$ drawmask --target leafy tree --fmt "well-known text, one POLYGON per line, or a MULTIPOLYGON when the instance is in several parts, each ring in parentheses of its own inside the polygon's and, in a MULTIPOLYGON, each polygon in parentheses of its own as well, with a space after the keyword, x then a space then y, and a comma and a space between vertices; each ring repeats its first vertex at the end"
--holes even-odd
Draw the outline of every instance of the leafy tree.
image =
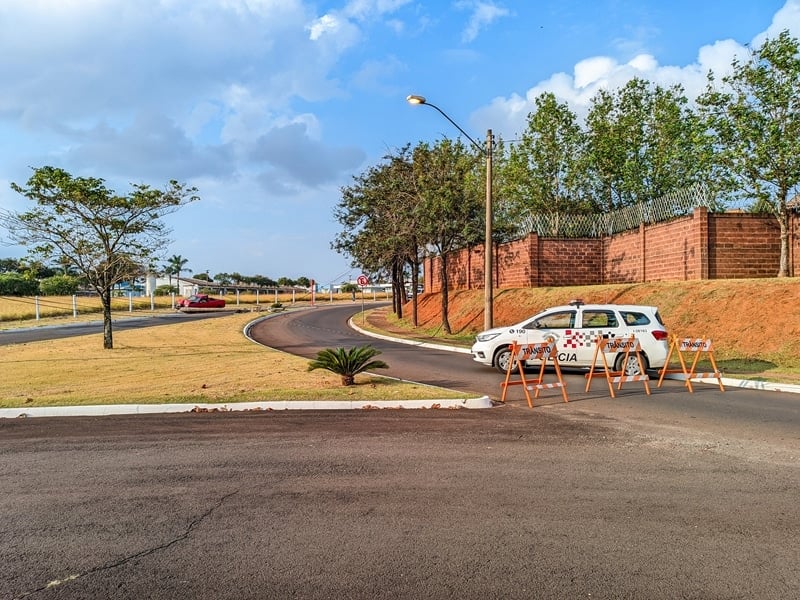
POLYGON ((43 279, 39 282, 40 294, 47 296, 61 296, 72 295, 76 293, 78 289, 78 279, 69 275, 56 275, 51 277, 43 279))
MULTIPOLYGON (((384 157, 384 162, 355 177, 352 185, 342 189, 342 198, 335 211, 336 218, 344 227, 332 245, 334 249, 353 258, 353 266, 372 274, 388 274, 391 278, 393 289, 393 311, 401 318, 403 299, 405 292, 405 264, 410 265, 412 280, 416 283, 418 275, 422 242, 418 236, 421 201, 415 186, 410 151, 408 145, 395 153, 384 157)), ((416 325, 416 304, 414 304, 414 317, 416 325)))
POLYGON ((295 283, 299 286, 308 288, 311 284, 311 282, 309 278, 304 276, 298 277, 295 283))
POLYGON ((641 79, 635 78, 615 91, 602 90, 593 97, 586 124, 586 151, 583 157, 586 172, 590 174, 594 201, 601 211, 609 211, 631 205, 655 200, 707 177, 707 170, 699 120, 691 109, 681 87, 663 88, 641 79))
POLYGON ((212 281, 207 272, 200 272, 195 275, 196 279, 208 282, 212 281))
POLYGON ((154 296, 167 296, 174 293, 178 293, 176 287, 171 285, 158 285, 154 291, 154 296))
POLYGON ((775 38, 766 40, 759 48, 752 50, 747 60, 734 59, 732 73, 722 78, 720 86, 710 73, 706 91, 697 101, 708 125, 714 145, 714 164, 725 189, 737 197, 755 200, 755 205, 775 216, 780 228, 780 259, 777 277, 789 277, 789 219, 787 206, 791 193, 800 183, 800 57, 798 40, 784 30, 775 38))
POLYGON ((448 317, 449 294, 447 276, 448 253, 462 247, 472 245, 480 241, 483 235, 485 213, 482 199, 475 191, 475 186, 465 185, 474 169, 477 157, 465 147, 462 142, 443 139, 432 147, 425 144, 418 145, 413 151, 413 169, 415 186, 421 200, 418 211, 426 218, 420 222, 419 230, 420 240, 435 249, 440 258, 442 289, 441 296, 442 328, 445 333, 450 334, 451 329, 448 317))
POLYGON ((257 285, 261 287, 266 287, 273 288, 278 285, 276 281, 269 277, 261 275, 256 275, 251 278, 253 282, 257 285))
POLYGON ((317 369, 324 369, 341 376, 342 385, 349 386, 354 384, 355 375, 368 370, 381 368, 382 370, 389 367, 383 360, 374 360, 374 358, 382 352, 369 345, 360 347, 328 349, 319 351, 315 360, 311 361, 308 366, 308 372, 317 369))
MULTIPOLYGON (((536 111, 528 115, 527 128, 519 142, 510 149, 508 162, 505 168, 504 194, 509 197, 517 214, 540 213, 557 216, 568 213, 579 213, 594 209, 584 193, 585 179, 580 159, 583 152, 584 136, 576 116, 565 103, 558 103, 553 93, 545 93, 535 99, 536 111)), ((559 235, 558 227, 552 234, 559 235)))
POLYGON ((21 263, 19 259, 11 258, 6 258, 4 259, 0 259, 0 273, 16 273, 20 272, 21 267, 21 263))
POLYGON ((171 180, 163 192, 142 184, 136 184, 129 195, 121 196, 106 187, 104 180, 98 178, 74 177, 63 169, 47 166, 36 169, 25 186, 12 183, 11 188, 36 203, 28 212, 0 211, 0 223, 7 229, 12 240, 19 245, 26 246, 33 255, 47 259, 63 259, 74 265, 101 297, 104 326, 103 344, 106 349, 113 349, 111 302, 114 285, 133 277, 167 245, 169 232, 160 218, 176 211, 186 203, 196 200, 195 190, 171 180))
POLYGON ((18 273, 2 273, 0 276, 0 295, 5 296, 36 296, 39 292, 39 281, 29 275, 18 273))

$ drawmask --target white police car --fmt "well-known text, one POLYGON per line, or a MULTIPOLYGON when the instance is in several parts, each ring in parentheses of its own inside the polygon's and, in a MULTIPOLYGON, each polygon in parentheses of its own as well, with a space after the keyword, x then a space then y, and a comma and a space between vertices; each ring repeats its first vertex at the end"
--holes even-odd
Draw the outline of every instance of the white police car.
MULTIPOLYGON (((603 304, 585 304, 577 299, 568 305, 550 308, 515 325, 496 328, 479 333, 471 350, 474 360, 506 373, 511 359, 509 346, 513 341, 523 345, 542 342, 553 337, 557 346, 557 357, 560 365, 566 367, 591 367, 596 351, 596 342, 599 336, 610 339, 620 338, 625 339, 634 334, 641 344, 644 368, 662 368, 668 353, 668 334, 656 307, 650 306, 603 304)), ((606 355, 606 361, 615 371, 623 371, 630 376, 639 374, 640 368, 635 353, 629 353, 627 364, 623 364, 625 356, 625 351, 606 355)), ((598 356, 597 363, 602 369, 602 359, 598 356)))

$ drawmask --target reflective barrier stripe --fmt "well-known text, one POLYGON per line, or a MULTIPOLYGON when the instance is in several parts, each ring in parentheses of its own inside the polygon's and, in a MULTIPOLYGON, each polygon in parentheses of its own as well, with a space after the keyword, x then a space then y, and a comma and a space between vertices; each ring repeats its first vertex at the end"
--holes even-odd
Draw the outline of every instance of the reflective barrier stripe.
POLYGON ((534 397, 538 399, 541 389, 548 389, 561 388, 563 401, 568 403, 568 397, 557 356, 557 347, 554 339, 550 339, 546 342, 534 344, 521 345, 514 341, 509 347, 512 358, 507 369, 505 381, 501 383, 502 390, 501 402, 505 402, 506 394, 509 386, 522 385, 529 407, 533 409, 533 402, 528 390, 535 390, 534 397), (526 380, 524 371, 525 361, 540 360, 541 364, 538 378, 530 383, 526 380), (552 363, 557 377, 557 383, 543 383, 545 368, 549 359, 552 363), (520 379, 517 381, 511 380, 511 373, 518 368, 520 379))
POLYGON ((639 340, 633 335, 627 338, 608 339, 598 335, 595 341, 595 351, 589 373, 585 375, 587 381, 585 392, 589 391, 592 379, 598 377, 606 377, 610 394, 612 398, 616 397, 613 384, 617 383, 617 390, 621 389, 624 382, 635 381, 643 381, 647 396, 651 393, 649 387, 649 376, 645 373, 644 366, 641 356, 641 346, 639 340), (623 371, 612 371, 606 359, 606 353, 614 353, 625 349, 623 364, 627 365, 631 352, 635 356, 642 374, 638 375, 625 375, 623 371), (598 354, 602 360, 603 372, 596 373, 598 354))
POLYGON ((716 379, 721 391, 725 391, 720 372, 717 366, 713 351, 713 344, 711 338, 680 338, 674 335, 671 340, 670 347, 664 366, 659 373, 658 388, 662 385, 663 379, 667 373, 682 373, 685 377, 685 384, 689 391, 693 394, 692 379, 716 379), (700 357, 703 353, 707 354, 714 370, 711 372, 695 373, 700 357), (681 369, 669 369, 669 364, 674 352, 677 356, 681 365, 681 369), (685 352, 696 353, 691 365, 687 368, 687 362, 684 357, 685 352))

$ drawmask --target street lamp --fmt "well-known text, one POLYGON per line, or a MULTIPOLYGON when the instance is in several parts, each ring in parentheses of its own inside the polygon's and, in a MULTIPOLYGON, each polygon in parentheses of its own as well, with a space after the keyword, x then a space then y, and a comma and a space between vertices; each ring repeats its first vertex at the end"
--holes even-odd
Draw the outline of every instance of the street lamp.
POLYGON ((410 104, 431 106, 443 116, 471 142, 480 152, 484 153, 486 160, 485 223, 485 238, 484 251, 485 255, 484 276, 484 329, 491 329, 493 325, 493 257, 492 229, 493 225, 492 206, 492 187, 493 141, 492 130, 488 128, 485 149, 480 145, 441 109, 437 106, 427 101, 425 97, 417 95, 408 95, 407 100, 410 104))

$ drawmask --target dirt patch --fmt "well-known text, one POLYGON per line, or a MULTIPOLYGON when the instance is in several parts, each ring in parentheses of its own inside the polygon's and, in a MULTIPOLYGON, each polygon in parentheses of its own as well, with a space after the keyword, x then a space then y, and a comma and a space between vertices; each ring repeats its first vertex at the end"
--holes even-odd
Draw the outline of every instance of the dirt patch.
MULTIPOLYGON (((658 307, 668 331, 681 337, 710 337, 714 343, 716 357, 721 360, 741 358, 764 362, 763 371, 773 366, 800 368, 800 278, 784 279, 713 280, 551 288, 503 289, 495 291, 494 324, 498 326, 516 323, 548 307, 567 303, 577 297, 588 303, 644 304, 658 307)), ((381 327, 405 332, 416 331, 415 336, 421 335, 441 340, 441 294, 423 294, 418 299, 418 327, 414 329, 410 326, 411 304, 405 305, 403 321, 395 323, 383 313, 374 315, 369 319, 381 327)), ((474 334, 483 328, 483 289, 451 291, 449 302, 449 320, 453 334, 464 336, 474 334)))

